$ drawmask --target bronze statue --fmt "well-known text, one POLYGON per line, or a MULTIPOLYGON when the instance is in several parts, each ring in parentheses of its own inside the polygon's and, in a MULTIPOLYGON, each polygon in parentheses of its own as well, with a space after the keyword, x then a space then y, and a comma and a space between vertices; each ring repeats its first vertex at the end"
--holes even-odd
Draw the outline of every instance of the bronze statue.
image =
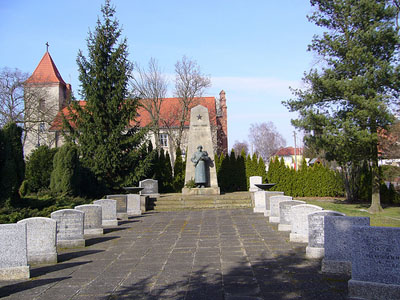
POLYGON ((203 148, 200 144, 197 148, 197 150, 193 155, 191 159, 195 166, 195 182, 198 188, 204 188, 207 184, 207 174, 206 170, 207 166, 207 163, 209 159, 208 154, 206 151, 202 151, 203 148))

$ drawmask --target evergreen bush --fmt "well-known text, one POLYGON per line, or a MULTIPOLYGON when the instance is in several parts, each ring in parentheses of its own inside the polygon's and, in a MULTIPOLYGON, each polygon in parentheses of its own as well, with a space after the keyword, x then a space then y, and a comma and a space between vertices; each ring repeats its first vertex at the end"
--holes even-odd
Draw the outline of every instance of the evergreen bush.
POLYGON ((26 167, 25 178, 28 182, 28 192, 33 192, 35 193, 43 189, 49 189, 51 173, 53 169, 53 162, 54 156, 57 151, 57 148, 50 149, 47 145, 43 145, 34 150, 28 157, 26 163, 26 167))

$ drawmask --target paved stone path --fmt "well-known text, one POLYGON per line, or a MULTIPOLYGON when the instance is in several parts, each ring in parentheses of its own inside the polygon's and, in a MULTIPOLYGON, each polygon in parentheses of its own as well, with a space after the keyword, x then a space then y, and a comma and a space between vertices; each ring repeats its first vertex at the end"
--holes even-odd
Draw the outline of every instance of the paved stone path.
POLYGON ((120 226, 105 230, 105 235, 86 240, 87 247, 59 252, 59 263, 51 266, 31 268, 31 279, 27 281, 9 282, 0 282, 0 297, 7 299, 71 299, 75 300, 92 299, 227 299, 231 300, 260 299, 346 299, 348 278, 320 275, 320 260, 305 260, 305 244, 289 243, 289 234, 278 232, 276 227, 270 225, 262 214, 255 214, 249 209, 236 209, 234 210, 208 210, 149 213, 121 222, 120 226))

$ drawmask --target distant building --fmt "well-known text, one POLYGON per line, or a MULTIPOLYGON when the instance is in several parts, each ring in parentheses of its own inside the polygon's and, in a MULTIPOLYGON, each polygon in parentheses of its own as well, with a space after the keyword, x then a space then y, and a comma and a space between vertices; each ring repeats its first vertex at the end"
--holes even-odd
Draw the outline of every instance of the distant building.
MULTIPOLYGON (((71 85, 65 83, 55 65, 49 53, 50 52, 46 52, 34 72, 28 79, 25 84, 26 101, 35 112, 31 122, 26 122, 31 124, 32 129, 27 131, 26 140, 24 146, 24 153, 26 157, 32 150, 41 145, 47 145, 50 147, 58 147, 62 145, 64 141, 61 133, 63 116, 68 116, 69 112, 68 106, 70 105, 71 85)), ((227 131, 227 110, 225 92, 221 90, 219 99, 212 97, 206 97, 196 98, 192 106, 200 104, 208 108, 211 126, 214 149, 215 153, 227 152, 228 148, 227 131)), ((180 103, 179 98, 164 98, 162 104, 160 114, 162 121, 159 122, 160 130, 159 143, 164 150, 169 152, 174 161, 175 150, 170 135, 177 131, 179 123, 176 115, 180 110, 180 103)), ((138 116, 136 119, 139 125, 143 127, 151 124, 151 118, 149 112, 142 107, 138 111, 138 116)), ((185 153, 187 141, 187 134, 189 127, 190 110, 184 125, 184 130, 181 150, 185 153)), ((155 146, 155 138, 152 133, 149 138, 155 146)), ((86 101, 79 101, 79 105, 84 106, 86 101)))
POLYGON ((273 155, 279 159, 283 158, 285 165, 291 168, 298 169, 298 168, 301 164, 303 159, 303 148, 286 147, 280 149, 273 155))

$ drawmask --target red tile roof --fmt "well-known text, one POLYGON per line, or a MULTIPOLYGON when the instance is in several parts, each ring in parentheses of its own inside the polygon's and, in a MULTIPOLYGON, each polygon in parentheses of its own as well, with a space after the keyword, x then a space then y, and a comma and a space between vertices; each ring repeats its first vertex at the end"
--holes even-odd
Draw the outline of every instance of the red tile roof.
MULTIPOLYGON (((280 156, 278 157, 285 156, 290 156, 295 155, 295 151, 294 147, 285 147, 287 148, 282 148, 277 151, 275 155, 276 156, 280 156)), ((296 155, 302 155, 303 153, 303 148, 296 148, 296 155)))
MULTIPOLYGON (((160 127, 179 127, 179 115, 181 111, 180 107, 179 98, 165 98, 161 106, 160 116, 161 116, 159 123, 160 127)), ((210 125, 217 125, 216 118, 216 104, 215 97, 203 97, 201 98, 196 98, 192 105, 190 107, 189 112, 186 117, 185 126, 189 126, 190 113, 190 109, 195 106, 199 104, 204 106, 208 109, 210 118, 210 125)), ((70 108, 66 107, 59 111, 52 124, 49 130, 54 131, 61 130, 63 121, 63 114, 67 119, 71 119, 69 116, 69 109, 70 108)), ((148 111, 143 107, 138 108, 138 116, 135 121, 142 127, 148 126, 151 122, 151 117, 148 111)), ((79 106, 85 106, 86 101, 79 101, 79 106)), ((131 126, 136 125, 132 121, 131 126)), ((73 124, 70 125, 74 126, 73 124)))
POLYGON ((64 85, 65 85, 65 83, 60 74, 56 66, 49 53, 50 52, 46 52, 42 58, 40 62, 31 76, 27 79, 26 83, 36 84, 43 83, 60 83, 64 85))

